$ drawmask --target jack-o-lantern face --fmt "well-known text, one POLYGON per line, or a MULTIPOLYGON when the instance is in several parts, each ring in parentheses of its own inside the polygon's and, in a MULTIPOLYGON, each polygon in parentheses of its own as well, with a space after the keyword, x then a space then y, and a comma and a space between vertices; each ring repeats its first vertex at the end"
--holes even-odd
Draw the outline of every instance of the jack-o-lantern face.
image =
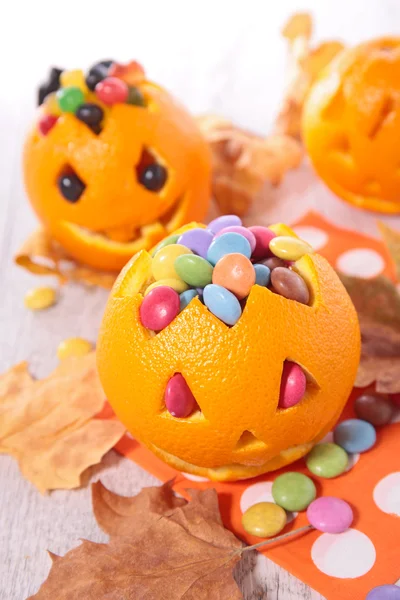
POLYGON ((139 314, 144 290, 151 280, 151 256, 143 251, 130 261, 117 280, 107 306, 97 349, 99 373, 106 394, 117 415, 133 434, 161 458, 178 469, 218 480, 232 480, 250 477, 279 468, 305 455, 332 427, 339 417, 353 384, 358 364, 360 348, 359 328, 355 310, 339 279, 326 260, 317 255, 306 255, 296 262, 295 269, 306 281, 311 294, 310 306, 285 298, 264 287, 254 284, 239 321, 230 328, 218 319, 196 298, 163 330, 155 334, 142 325, 139 314), (200 408, 185 418, 176 418, 165 408, 164 393, 169 381, 177 372, 184 377, 200 408), (306 394, 298 404, 284 409, 278 407, 283 365, 287 360, 297 363, 307 375, 306 394))
POLYGON ((210 160, 208 147, 191 116, 162 88, 143 79, 133 88, 145 101, 137 104, 118 102, 107 106, 92 92, 88 92, 84 102, 101 107, 104 115, 100 126, 93 127, 72 112, 62 112, 45 136, 36 124, 26 140, 24 155, 24 173, 28 197, 47 231, 77 260, 96 268, 118 271, 139 249, 148 248, 190 219, 203 217, 207 209, 210 195, 210 160))
POLYGON ((355 48, 343 51, 322 74, 312 89, 305 106, 303 118, 303 135, 308 152, 317 172, 329 187, 342 198, 357 206, 371 210, 392 213, 400 213, 400 174, 399 165, 400 143, 400 112, 399 108, 400 86, 400 38, 383 38, 362 44, 355 48))

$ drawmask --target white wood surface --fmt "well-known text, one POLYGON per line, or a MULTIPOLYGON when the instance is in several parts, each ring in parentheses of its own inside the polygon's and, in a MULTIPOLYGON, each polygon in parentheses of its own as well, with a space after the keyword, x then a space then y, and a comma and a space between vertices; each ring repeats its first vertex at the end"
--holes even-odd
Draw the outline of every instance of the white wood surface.
MULTIPOLYGON (((374 35, 396 32, 400 16, 400 3, 396 0, 317 0, 299 3, 291 0, 204 1, 197 3, 177 0, 145 2, 114 0, 110 3, 72 0, 61 5, 46 0, 15 0, 3 8, 0 48, 3 59, 0 95, 0 373, 21 359, 28 359, 35 375, 44 376, 56 365, 55 351, 59 342, 67 336, 79 335, 95 341, 106 297, 106 292, 72 285, 61 291, 59 304, 44 313, 32 314, 23 308, 24 293, 40 281, 12 265, 12 255, 36 223, 25 198, 21 179, 20 156, 24 133, 34 114, 34 89, 50 64, 72 67, 86 66, 100 58, 113 57, 122 61, 135 57, 145 65, 151 77, 164 84, 182 99, 193 112, 217 112, 261 133, 267 132, 277 108, 282 88, 285 54, 279 30, 289 14, 298 9, 311 9, 315 14, 318 38, 339 37, 353 43, 374 35)), ((0 455, 0 600, 22 600, 36 591, 46 576, 50 565, 46 548, 62 555, 83 537, 96 541, 106 540, 92 518, 89 487, 71 492, 58 491, 43 497, 20 476, 16 463, 8 457, 0 455)), ((351 208, 334 198, 312 175, 308 167, 304 166, 287 178, 280 190, 265 190, 265 221, 295 220, 311 206, 337 223, 376 235, 375 216, 351 208)), ((320 596, 259 554, 248 557, 236 572, 245 600, 321 600, 320 596)), ((119 493, 133 494, 157 481, 134 464, 112 452, 91 474, 92 479, 101 477, 105 484, 119 493)), ((400 224, 399 219, 385 219, 389 222, 400 224)))

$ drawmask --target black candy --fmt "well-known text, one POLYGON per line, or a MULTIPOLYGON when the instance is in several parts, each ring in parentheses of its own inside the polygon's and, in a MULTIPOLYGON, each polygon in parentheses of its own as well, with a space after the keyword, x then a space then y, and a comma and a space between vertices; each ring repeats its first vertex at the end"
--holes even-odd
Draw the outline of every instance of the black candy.
POLYGON ((101 81, 107 77, 110 68, 114 61, 110 60, 104 60, 94 64, 89 70, 85 80, 87 87, 92 91, 94 91, 97 84, 101 81))
POLYGON ((60 87, 60 77, 64 69, 55 68, 57 67, 52 67, 49 73, 47 81, 41 84, 38 90, 38 105, 40 106, 44 101, 47 95, 53 92, 56 92, 60 87))
POLYGON ((70 173, 59 176, 57 183, 58 188, 64 198, 69 202, 74 203, 78 201, 85 189, 85 185, 75 173, 70 173))
POLYGON ((96 104, 92 103, 84 103, 78 108, 75 114, 77 118, 86 124, 91 127, 96 126, 100 124, 104 116, 104 112, 102 108, 96 104))
POLYGON ((157 163, 153 163, 146 167, 139 175, 139 182, 150 191, 156 192, 161 190, 165 184, 167 177, 167 170, 161 165, 157 163))

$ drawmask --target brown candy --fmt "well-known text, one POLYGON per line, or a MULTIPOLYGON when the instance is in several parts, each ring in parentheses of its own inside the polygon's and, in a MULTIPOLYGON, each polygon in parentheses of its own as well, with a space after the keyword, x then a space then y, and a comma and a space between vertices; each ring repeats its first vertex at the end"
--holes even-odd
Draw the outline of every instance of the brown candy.
POLYGON ((277 267, 271 271, 271 281, 274 291, 288 299, 296 301, 305 304, 309 304, 310 294, 307 285, 302 277, 295 272, 287 268, 281 267, 277 267))
POLYGON ((360 395, 355 401, 354 407, 357 417, 370 423, 375 426, 380 426, 389 423, 394 413, 394 406, 386 397, 377 393, 371 392, 360 395))
POLYGON ((278 267, 287 267, 287 262, 284 260, 280 258, 273 256, 262 261, 262 265, 263 264, 268 267, 271 271, 278 267))

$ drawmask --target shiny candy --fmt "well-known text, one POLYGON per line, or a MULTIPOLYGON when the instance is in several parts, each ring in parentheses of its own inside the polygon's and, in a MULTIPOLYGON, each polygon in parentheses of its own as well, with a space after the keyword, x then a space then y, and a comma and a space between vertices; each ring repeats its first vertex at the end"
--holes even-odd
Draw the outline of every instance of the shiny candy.
POLYGON ((150 293, 152 289, 162 286, 166 286, 171 288, 180 294, 188 290, 188 286, 185 282, 180 279, 166 278, 167 279, 162 279, 155 282, 148 286, 144 294, 145 297, 150 293))
POLYGON ((246 510, 242 517, 242 524, 245 531, 251 535, 265 538, 274 536, 280 533, 287 523, 287 514, 283 508, 271 502, 261 502, 251 506, 251 507, 246 510))
POLYGON ((62 112, 75 113, 78 108, 84 101, 84 94, 80 88, 76 87, 69 87, 67 88, 60 88, 56 94, 59 106, 62 112))
POLYGON ((274 268, 271 273, 271 281, 274 291, 279 294, 290 300, 293 300, 303 304, 308 304, 310 299, 309 291, 307 285, 302 277, 295 272, 287 268, 281 267, 274 268))
POLYGON ((213 240, 213 234, 209 230, 200 228, 194 228, 183 233, 178 239, 178 243, 185 246, 191 250, 196 254, 204 258, 207 258, 208 249, 210 245, 213 240))
POLYGON ((306 458, 306 464, 308 469, 315 475, 325 478, 333 478, 345 472, 348 466, 349 459, 345 450, 336 444, 332 443, 322 443, 315 445, 306 458))
POLYGON ((295 472, 287 472, 277 477, 272 486, 272 495, 275 502, 283 508, 289 511, 301 511, 306 509, 316 496, 316 489, 312 480, 305 475, 295 472))
POLYGON ((232 232, 240 234, 248 240, 252 251, 253 252, 256 246, 256 240, 255 236, 248 228, 241 226, 229 226, 219 231, 215 236, 216 238, 226 233, 232 232))
POLYGON ((396 406, 400 407, 400 393, 395 393, 397 394, 391 394, 390 397, 390 401, 396 406))
POLYGON ((66 339, 60 343, 57 349, 57 355, 60 360, 72 357, 80 357, 85 355, 89 353, 92 349, 92 344, 87 340, 83 338, 76 337, 66 339))
POLYGON ((234 215, 225 215, 215 219, 208 224, 208 229, 212 231, 215 235, 217 233, 222 229, 232 226, 242 226, 242 221, 238 216, 234 215))
POLYGON ((240 318, 242 310, 239 302, 235 295, 221 286, 213 284, 209 284, 204 288, 203 297, 204 302, 207 307, 215 316, 228 325, 234 325, 240 318))
POLYGON ((196 401, 191 391, 184 378, 180 373, 176 373, 168 382, 165 392, 165 402, 168 412, 173 416, 177 418, 184 418, 189 416, 197 407, 196 401))
POLYGON ((50 113, 52 115, 59 116, 62 114, 62 110, 60 108, 58 101, 57 96, 55 92, 48 94, 45 99, 44 104, 46 111, 46 113, 50 113))
POLYGON ((375 587, 371 590, 366 597, 365 600, 400 600, 400 589, 397 585, 391 584, 386 584, 375 587))
POLYGON ((194 298, 199 296, 199 294, 197 290, 189 289, 180 294, 180 312, 182 312, 189 304, 194 298))
POLYGON ((76 117, 90 127, 96 126, 100 124, 104 116, 104 112, 102 108, 98 105, 93 103, 84 103, 77 109, 76 113, 76 117))
POLYGON ((169 325, 178 314, 180 306, 179 294, 171 288, 166 286, 160 286, 151 290, 148 295, 144 297, 139 312, 141 322, 145 328, 155 331, 160 331, 169 325))
POLYGON ((78 70, 63 71, 60 76, 60 80, 61 86, 65 88, 68 87, 76 87, 82 90, 83 94, 87 94, 89 90, 86 84, 84 74, 82 70, 76 69, 78 70))
POLYGON ((298 260, 306 254, 310 254, 314 252, 313 248, 307 243, 301 239, 289 236, 279 236, 270 241, 270 249, 275 256, 282 259, 292 261, 298 260))
POLYGON ((95 92, 100 101, 107 105, 111 105, 119 103, 124 103, 127 101, 128 95, 129 90, 127 84, 123 81, 117 78, 113 77, 107 77, 98 83, 95 88, 95 92))
POLYGON ((381 426, 390 422, 394 414, 394 407, 391 401, 384 396, 377 393, 370 392, 361 395, 355 400, 354 405, 355 412, 358 418, 366 421, 375 426, 381 426))
POLYGON ((279 267, 288 267, 288 263, 285 261, 277 257, 273 256, 271 257, 263 260, 262 263, 263 264, 268 267, 271 271, 276 268, 279 267))
POLYGON ((175 269, 175 261, 177 257, 186 254, 192 254, 191 250, 179 244, 171 244, 163 247, 154 255, 152 263, 152 272, 155 280, 168 279, 166 278, 179 279, 180 278, 175 269))
POLYGON ((374 427, 366 421, 358 419, 349 419, 341 422, 334 430, 334 442, 350 453, 360 453, 368 450, 373 447, 376 441, 376 432, 374 427))
POLYGON ((53 288, 47 287, 38 287, 31 290, 25 295, 24 302, 25 307, 31 310, 36 311, 43 310, 48 308, 52 306, 56 303, 56 292, 53 288))
POLYGON ((339 498, 327 496, 321 497, 313 501, 307 508, 307 517, 310 524, 319 531, 326 533, 337 534, 346 531, 351 525, 353 521, 353 511, 347 502, 339 498))
POLYGON ((255 236, 256 242, 256 246, 253 252, 252 258, 256 260, 260 260, 271 256, 270 247, 270 241, 277 236, 272 230, 262 226, 253 226, 249 227, 249 231, 255 236))
POLYGON ((38 124, 38 128, 40 133, 44 136, 46 136, 51 130, 57 122, 58 120, 58 116, 50 114, 42 114, 39 119, 38 124))
POLYGON ((224 256, 228 254, 235 253, 244 254, 249 260, 251 256, 251 248, 247 239, 238 233, 225 233, 219 237, 215 237, 209 248, 207 254, 207 259, 212 265, 216 265, 219 260, 224 256))
POLYGON ((287 409, 297 404, 304 397, 306 390, 306 385, 307 383, 305 374, 299 365, 290 361, 285 361, 282 374, 281 380, 279 404, 279 408, 287 409))
POLYGON ((252 288, 255 283, 256 275, 253 265, 250 260, 241 254, 234 253, 225 255, 217 262, 212 275, 212 279, 213 283, 222 286, 234 294, 239 300, 248 296, 252 288))
POLYGON ((174 264, 175 270, 179 277, 188 284, 193 287, 204 287, 211 283, 213 274, 213 266, 205 259, 194 254, 184 254, 177 257, 174 264))
POLYGON ((270 282, 270 276, 271 272, 270 270, 266 265, 262 264, 255 264, 254 267, 255 274, 256 278, 255 282, 257 285, 264 286, 268 286, 270 282))
POLYGON ((178 234, 174 234, 165 238, 156 246, 152 252, 152 256, 156 256, 154 255, 160 250, 166 246, 173 244, 176 244, 180 236, 178 234))

